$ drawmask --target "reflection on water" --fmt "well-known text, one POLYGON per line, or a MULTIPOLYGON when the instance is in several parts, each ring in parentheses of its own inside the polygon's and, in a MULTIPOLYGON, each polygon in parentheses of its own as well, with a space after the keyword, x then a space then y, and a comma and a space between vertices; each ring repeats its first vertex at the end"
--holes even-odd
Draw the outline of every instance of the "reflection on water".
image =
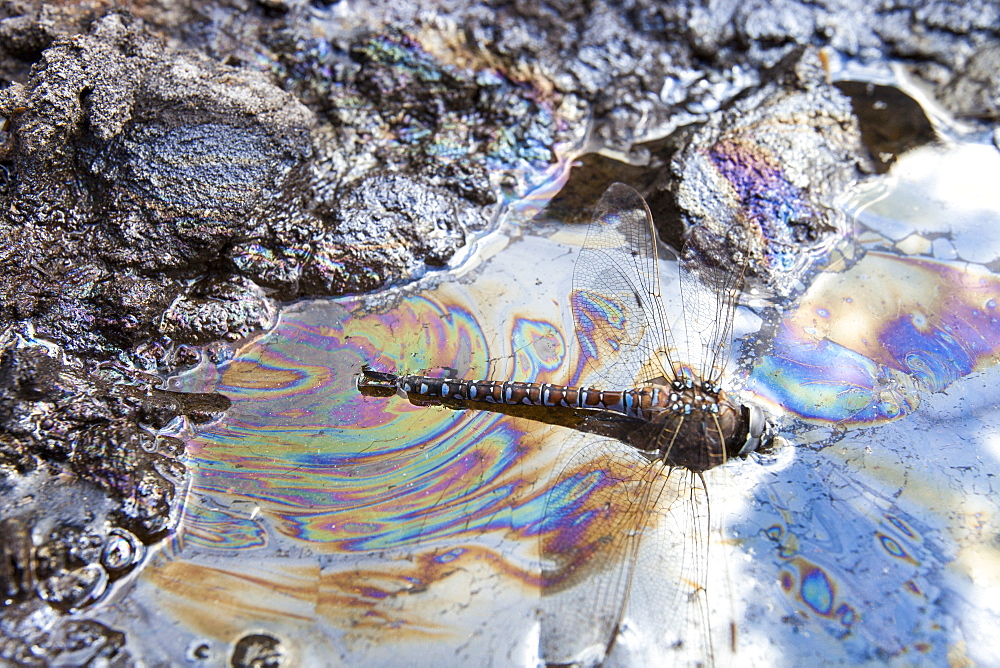
MULTIPOLYGON (((147 569, 132 596, 106 611, 107 620, 130 632, 139 652, 184 661, 187 648, 197 645, 210 664, 224 661, 237 638, 263 631, 282 640, 297 661, 385 662, 412 655, 430 661, 530 664, 537 648, 538 539, 587 540, 587 514, 616 509, 585 506, 588 498, 600 499, 601 475, 583 476, 564 502, 582 504, 579 527, 555 526, 545 520, 546 482, 562 446, 585 438, 561 428, 492 413, 416 407, 398 397, 375 399, 357 394, 353 378, 364 362, 388 369, 499 379, 566 382, 576 344, 567 302, 574 255, 557 241, 527 237, 483 267, 473 281, 406 296, 380 310, 352 300, 305 302, 283 313, 278 328, 245 346, 228 362, 175 379, 175 388, 223 392, 235 404, 224 420, 189 436, 188 453, 198 473, 181 534, 147 569)), ((939 662, 992 656, 997 644, 1000 522, 991 484, 1000 451, 998 371, 1000 276, 942 251, 941 235, 922 245, 913 237, 931 233, 917 226, 908 234, 863 234, 863 255, 845 271, 820 274, 801 300, 779 316, 761 312, 773 331, 766 341, 748 337, 745 348, 761 355, 745 374, 747 399, 764 403, 782 419, 788 446, 708 472, 708 489, 725 531, 714 536, 712 572, 728 584, 708 587, 716 638, 728 638, 730 621, 737 628, 735 657, 741 660, 939 662)), ((643 626, 642 607, 657 604, 638 592, 617 661, 628 662, 637 643, 655 644, 671 636, 643 626)), ((981 227, 954 220, 946 248, 964 248, 981 227)), ((638 587, 659 575, 653 563, 636 574, 638 587)), ((881 194, 880 206, 907 191, 901 186, 881 194)), ((671 656, 671 646, 645 656, 671 656)))

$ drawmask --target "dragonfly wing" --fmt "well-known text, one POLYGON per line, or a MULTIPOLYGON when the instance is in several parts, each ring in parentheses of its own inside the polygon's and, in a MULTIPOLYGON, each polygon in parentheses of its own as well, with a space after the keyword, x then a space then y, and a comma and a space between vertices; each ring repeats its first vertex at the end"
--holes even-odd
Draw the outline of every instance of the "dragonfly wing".
POLYGON ((657 468, 633 449, 614 441, 596 441, 572 452, 565 464, 559 464, 546 501, 545 524, 541 545, 543 587, 541 603, 541 656, 545 663, 595 665, 603 661, 616 635, 631 583, 634 555, 649 510, 650 480, 657 468))
MULTIPOLYGON (((703 589, 702 574, 695 567, 704 556, 704 530, 692 540, 691 490, 690 473, 679 469, 666 470, 659 462, 650 462, 632 448, 611 440, 587 443, 560 466, 547 500, 541 551, 544 585, 541 601, 541 658, 548 664, 598 665, 604 661, 620 636, 639 626, 652 641, 652 646, 639 649, 639 653, 669 656, 677 642, 661 642, 668 635, 688 633, 691 594, 703 589), (642 571, 641 580, 636 579, 636 564, 642 571)), ((705 646, 681 634, 688 648, 705 646)), ((695 624, 695 633, 705 632, 706 626, 695 624)))
POLYGON ((607 189, 596 207, 595 216, 575 267, 571 301, 580 347, 583 366, 596 373, 611 387, 628 387, 646 382, 658 376, 671 377, 669 363, 656 363, 658 351, 666 352, 670 335, 661 298, 657 246, 650 212, 641 195, 629 186, 617 182, 607 189))
POLYGON ((694 366, 694 372, 706 381, 719 381, 731 354, 734 318, 743 284, 746 265, 742 260, 737 268, 713 266, 705 262, 694 249, 686 246, 682 253, 680 264, 680 280, 684 318, 686 349, 684 353, 684 360, 694 366))
POLYGON ((712 638, 707 592, 708 580, 708 548, 711 526, 705 489, 697 475, 680 468, 661 470, 656 492, 659 496, 647 521, 654 528, 637 550, 634 580, 637 584, 633 585, 621 630, 620 648, 628 654, 619 664, 636 665, 688 665, 713 666, 716 659, 712 638))

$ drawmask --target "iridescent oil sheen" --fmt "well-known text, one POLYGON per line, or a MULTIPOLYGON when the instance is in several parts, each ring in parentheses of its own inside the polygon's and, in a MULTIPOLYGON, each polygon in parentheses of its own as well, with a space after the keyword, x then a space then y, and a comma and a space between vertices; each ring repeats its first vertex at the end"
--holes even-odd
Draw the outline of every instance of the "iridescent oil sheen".
MULTIPOLYGON (((504 480, 515 458, 519 433, 492 415, 421 409, 401 400, 375 401, 351 391, 354 371, 364 362, 410 364, 416 368, 455 367, 485 358, 486 347, 480 327, 465 309, 416 296, 388 312, 319 325, 300 321, 289 313, 272 335, 281 345, 264 344, 248 358, 241 355, 228 364, 216 389, 240 403, 239 417, 211 432, 211 452, 201 447, 193 452, 202 473, 199 490, 221 494, 237 485, 243 497, 257 502, 281 533, 328 551, 364 552, 403 547, 464 533, 476 537, 494 523, 511 529, 511 521, 495 517, 508 511, 507 499, 524 485, 516 479, 504 480), (426 345, 431 341, 448 341, 444 347, 426 345)), ((541 363, 529 370, 539 374, 541 363)))
POLYGON ((708 150, 708 157, 720 175, 730 186, 743 214, 749 223, 759 229, 763 238, 775 241, 769 260, 780 270, 788 270, 801 260, 800 253, 793 252, 794 244, 790 240, 788 230, 802 221, 818 218, 819 214, 799 187, 790 181, 775 156, 768 153, 763 147, 745 139, 722 139, 708 150))
POLYGON ((747 550, 759 556, 752 569, 756 578, 774 577, 786 597, 783 620, 763 633, 769 643, 806 650, 794 638, 837 639, 816 655, 853 663, 931 664, 981 661, 996 653, 997 606, 989 602, 996 596, 1000 558, 996 545, 1000 515, 989 481, 997 474, 997 386, 1000 332, 996 311, 1000 276, 967 258, 993 258, 997 249, 979 209, 996 198, 988 193, 970 194, 965 186, 983 179, 963 177, 961 198, 943 188, 957 169, 968 174, 992 170, 981 165, 959 164, 958 157, 978 154, 965 146, 952 156, 935 154, 918 172, 924 180, 916 190, 900 169, 899 181, 881 185, 878 217, 863 209, 857 219, 891 236, 864 233, 861 258, 846 270, 832 268, 814 278, 804 296, 774 321, 774 337, 752 369, 746 386, 760 398, 806 422, 836 426, 827 444, 811 443, 808 428, 792 439, 806 447, 801 451, 778 451, 772 460, 740 469, 741 475, 762 474, 754 480, 750 511, 731 528, 747 550))
POLYGON ((990 367, 1000 359, 1000 319, 996 308, 1000 297, 1000 276, 974 265, 871 251, 847 271, 821 273, 796 308, 780 321, 769 354, 757 360, 748 387, 762 398, 810 420, 848 425, 876 423, 909 415, 918 407, 920 392, 939 392, 966 375, 990 367))

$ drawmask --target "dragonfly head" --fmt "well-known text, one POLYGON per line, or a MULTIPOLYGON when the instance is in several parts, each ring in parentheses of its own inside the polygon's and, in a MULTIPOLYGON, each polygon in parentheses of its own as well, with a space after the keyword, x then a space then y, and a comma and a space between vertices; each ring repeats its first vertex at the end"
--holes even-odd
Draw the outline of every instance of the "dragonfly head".
POLYGON ((766 445, 773 439, 773 428, 766 418, 762 409, 755 405, 742 405, 742 412, 747 431, 746 439, 736 455, 741 456, 755 451, 762 445, 766 445))

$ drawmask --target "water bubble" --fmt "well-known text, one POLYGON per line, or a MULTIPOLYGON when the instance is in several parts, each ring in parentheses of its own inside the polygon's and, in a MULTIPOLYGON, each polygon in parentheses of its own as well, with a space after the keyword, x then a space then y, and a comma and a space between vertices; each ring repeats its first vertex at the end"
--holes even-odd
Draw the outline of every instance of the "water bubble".
POLYGON ((142 560, 145 554, 145 547, 134 534, 124 529, 116 528, 109 532, 101 557, 102 564, 109 570, 117 573, 132 567, 142 560))

